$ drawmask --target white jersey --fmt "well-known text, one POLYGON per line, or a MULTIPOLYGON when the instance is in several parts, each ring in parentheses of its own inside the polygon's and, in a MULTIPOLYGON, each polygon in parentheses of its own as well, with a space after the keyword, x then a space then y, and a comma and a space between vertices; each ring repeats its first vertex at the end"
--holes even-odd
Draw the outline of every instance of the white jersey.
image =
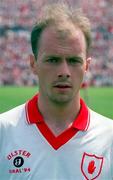
POLYGON ((113 178, 113 121, 98 114, 89 109, 81 99, 81 108, 79 113, 77 117, 71 126, 59 135, 56 137, 46 124, 42 116, 38 110, 37 105, 37 95, 30 100, 30 101, 7 112, 0 115, 0 180, 112 180, 113 178))

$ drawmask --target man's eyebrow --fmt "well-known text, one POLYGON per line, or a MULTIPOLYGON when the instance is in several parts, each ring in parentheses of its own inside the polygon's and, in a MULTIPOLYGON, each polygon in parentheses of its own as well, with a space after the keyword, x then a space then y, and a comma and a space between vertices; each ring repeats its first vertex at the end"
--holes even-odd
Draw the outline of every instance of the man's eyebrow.
POLYGON ((69 56, 65 59, 72 59, 81 60, 82 62, 83 58, 84 57, 78 56, 69 56))
POLYGON ((61 57, 56 55, 46 55, 45 58, 52 58, 57 59, 61 59, 61 57))
MULTIPOLYGON (((52 59, 59 60, 63 59, 63 57, 56 55, 46 55, 45 54, 44 59, 52 59)), ((81 61, 83 61, 83 57, 74 55, 75 56, 69 56, 65 57, 65 59, 70 60, 71 59, 81 61)))

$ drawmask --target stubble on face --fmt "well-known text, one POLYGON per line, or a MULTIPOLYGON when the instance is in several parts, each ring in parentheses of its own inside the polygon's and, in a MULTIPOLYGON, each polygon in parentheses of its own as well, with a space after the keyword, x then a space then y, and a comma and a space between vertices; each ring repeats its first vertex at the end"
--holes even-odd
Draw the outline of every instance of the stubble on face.
MULTIPOLYGON (((63 57, 64 56, 75 54, 80 54, 82 51, 82 53, 85 58, 85 52, 86 48, 83 42, 85 41, 84 38, 83 34, 79 29, 72 31, 70 31, 68 27, 66 30, 67 31, 64 31, 60 30, 60 33, 53 28, 48 29, 47 28, 43 34, 42 34, 40 47, 39 50, 40 60, 39 64, 41 64, 40 69, 39 79, 40 85, 40 90, 45 99, 48 99, 53 103, 59 106, 66 104, 72 101, 73 99, 79 91, 81 80, 82 82, 82 72, 78 71, 79 74, 80 72, 81 79, 78 81, 73 82, 73 80, 71 76, 69 80, 65 79, 65 83, 68 83, 66 82, 70 81, 70 83, 75 84, 66 92, 59 92, 52 87, 52 83, 61 81, 62 80, 55 76, 54 75, 54 74, 56 70, 54 69, 45 68, 46 70, 43 74, 41 71, 45 69, 42 67, 46 67, 45 65, 43 66, 42 58, 46 53, 46 55, 50 55, 52 54, 57 55, 63 57), (53 79, 50 77, 52 76, 56 78, 51 81, 49 80, 53 79), (75 42, 76 40, 76 44, 75 42), (50 75, 51 72, 51 76, 50 75)), ((76 72, 75 75, 76 77, 76 72)), ((64 84, 64 79, 63 82, 64 84)))

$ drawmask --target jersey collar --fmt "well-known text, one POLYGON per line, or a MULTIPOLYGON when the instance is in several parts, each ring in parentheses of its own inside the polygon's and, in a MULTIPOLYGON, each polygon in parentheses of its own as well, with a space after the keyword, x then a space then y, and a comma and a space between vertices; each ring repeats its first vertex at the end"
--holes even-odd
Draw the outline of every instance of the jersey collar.
MULTIPOLYGON (((30 100, 26 103, 26 115, 27 123, 30 124, 43 123, 44 121, 44 119, 42 115, 39 111, 37 104, 38 98, 38 94, 36 95, 30 100)), ((88 129, 89 125, 90 118, 89 117, 89 111, 86 105, 82 99, 80 99, 81 108, 78 115, 75 119, 71 126, 74 128, 75 128, 81 131, 86 131, 88 129)))

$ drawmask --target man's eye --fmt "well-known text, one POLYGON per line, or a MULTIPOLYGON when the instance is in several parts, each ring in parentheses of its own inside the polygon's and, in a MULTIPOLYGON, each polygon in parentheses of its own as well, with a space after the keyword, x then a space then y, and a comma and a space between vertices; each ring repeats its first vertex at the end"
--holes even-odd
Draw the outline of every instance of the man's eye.
POLYGON ((81 64, 83 62, 82 58, 76 57, 77 58, 73 57, 72 58, 68 58, 67 60, 69 65, 70 64, 72 65, 81 64))
POLYGON ((46 61, 46 62, 50 63, 55 64, 59 63, 59 59, 57 58, 53 58, 55 57, 51 58, 47 58, 46 61))

